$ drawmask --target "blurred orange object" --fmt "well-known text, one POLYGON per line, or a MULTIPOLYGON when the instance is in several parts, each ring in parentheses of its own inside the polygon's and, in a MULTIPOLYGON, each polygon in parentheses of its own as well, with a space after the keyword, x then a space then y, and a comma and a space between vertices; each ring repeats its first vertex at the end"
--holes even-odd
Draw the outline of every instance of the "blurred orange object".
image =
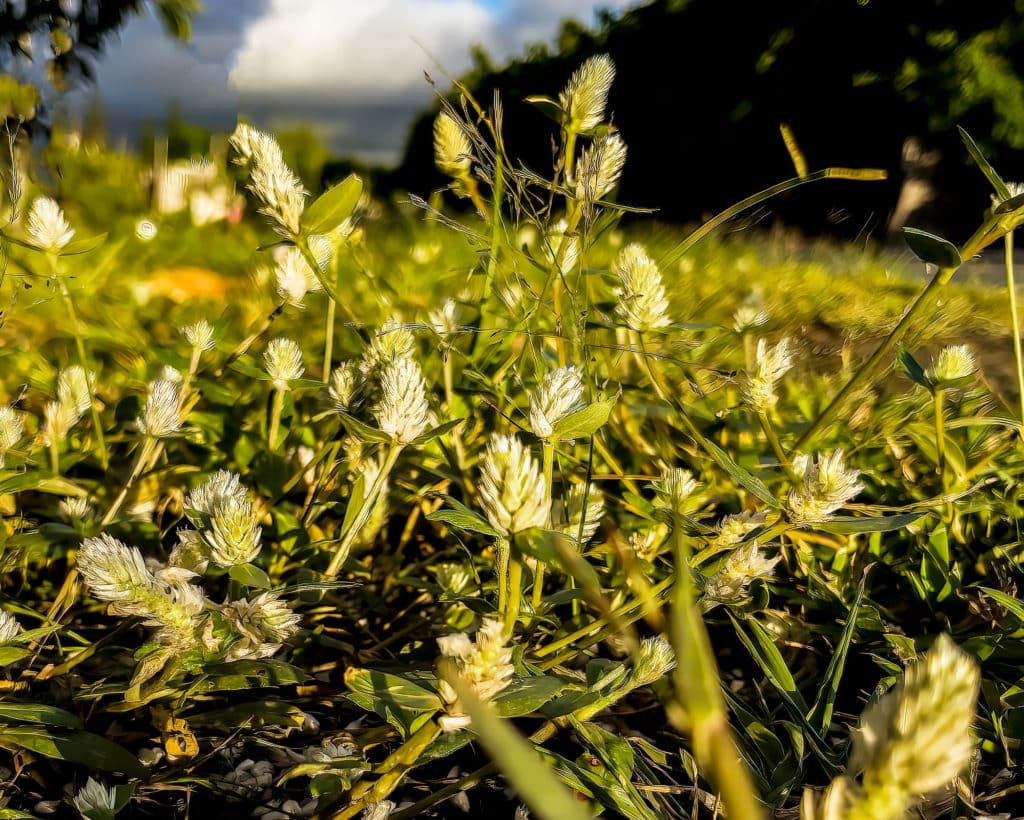
POLYGON ((139 283, 136 293, 139 302, 146 302, 155 297, 165 297, 179 304, 191 299, 223 301, 233 287, 233 280, 208 269, 190 266, 179 266, 155 270, 145 281, 139 283))

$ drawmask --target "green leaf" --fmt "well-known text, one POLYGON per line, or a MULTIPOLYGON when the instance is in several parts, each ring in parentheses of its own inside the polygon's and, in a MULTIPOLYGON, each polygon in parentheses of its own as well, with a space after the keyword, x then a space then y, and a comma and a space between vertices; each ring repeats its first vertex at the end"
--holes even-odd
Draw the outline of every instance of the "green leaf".
POLYGON ((439 437, 452 430, 464 421, 464 419, 455 419, 444 423, 425 432, 409 442, 410 446, 420 446, 429 442, 434 439, 439 437))
POLYGON ((517 717, 535 712, 558 695, 565 686, 565 681, 551 676, 538 676, 534 677, 513 679, 509 686, 493 699, 494 707, 498 715, 506 718, 517 717))
POLYGON ((561 123, 564 117, 564 113, 562 108, 557 101, 549 97, 540 95, 524 97, 524 101, 535 106, 546 116, 557 123, 561 123))
POLYGON ((271 589, 272 585, 271 580, 264 570, 249 563, 237 565, 231 567, 228 574, 230 578, 247 587, 267 590, 271 589))
POLYGON ((350 691, 348 698, 359 707, 375 713, 409 737, 443 706, 437 694, 403 678, 376 670, 352 668, 346 672, 345 682, 350 691))
POLYGON ((729 614, 738 635, 762 670, 776 689, 787 697, 805 715, 809 709, 797 685, 773 638, 759 621, 753 618, 745 619, 742 623, 729 614))
POLYGON ((30 654, 29 650, 25 648, 13 646, 0 646, 0 667, 14 663, 24 658, 30 654))
POLYGON ((344 411, 338 410, 338 414, 343 424, 351 435, 365 443, 379 442, 392 443, 392 438, 391 434, 370 426, 358 420, 344 411))
POLYGON ((857 619, 865 591, 866 572, 859 585, 857 596, 849 612, 846 624, 838 644, 833 649, 830 661, 824 677, 823 683, 808 719, 821 735, 825 734, 831 722, 840 680, 842 676, 852 639, 855 632, 857 619))
POLYGON ((1006 200, 1010 198, 1009 188, 988 161, 970 135, 964 128, 957 126, 958 131, 971 157, 993 187, 1000 200, 1006 200))
POLYGON ((1001 202, 993 209, 993 214, 1000 215, 1016 211, 1024 206, 1024 192, 1001 202))
POLYGON ((963 263, 959 250, 949 241, 919 229, 904 227, 903 234, 908 246, 921 261, 934 264, 941 268, 957 268, 963 263))
POLYGON ((872 532, 887 532, 901 529, 915 522, 924 516, 928 512, 911 512, 885 516, 867 517, 835 516, 824 522, 814 525, 814 529, 835 534, 852 534, 872 532))
POLYGON ((82 729, 82 721, 75 715, 62 709, 50 705, 30 703, 8 702, 0 702, 0 720, 8 720, 35 723, 65 728, 82 729))
POLYGON ((351 174, 339 184, 323 193, 305 209, 301 221, 303 230, 307 235, 328 233, 335 229, 354 212, 362 193, 363 185, 361 178, 355 174, 351 174))
POLYGON ((994 600, 999 605, 1011 613, 1024 625, 1024 602, 1023 602, 998 590, 985 587, 979 587, 983 592, 994 600))
POLYGON ((909 351, 900 343, 897 349, 897 363, 901 370, 913 381, 929 390, 932 390, 932 385, 924 370, 909 351))
POLYGON ((69 480, 59 477, 55 477, 39 470, 34 470, 26 472, 18 473, 0 481, 0 494, 8 494, 31 490, 57 495, 71 495, 79 497, 87 495, 86 491, 69 480))
POLYGON ((446 496, 446 502, 451 508, 445 508, 432 512, 426 516, 429 521, 439 521, 460 530, 475 532, 494 537, 500 537, 501 533, 495 529, 480 515, 452 497, 446 496))
POLYGON ((777 509, 783 506, 763 482, 738 464, 716 444, 706 437, 702 437, 702 441, 698 442, 718 464, 724 470, 735 480, 749 492, 766 504, 777 509))
POLYGON ((101 246, 106 240, 108 235, 105 232, 91 237, 85 237, 71 241, 59 251, 61 256, 66 256, 83 254, 94 250, 101 246))
POLYGON ((445 677, 454 688, 464 709, 471 719, 473 729, 479 736, 483 746, 518 794, 541 820, 591 820, 590 812, 562 784, 550 768, 544 763, 533 745, 516 731, 508 721, 499 717, 492 708, 478 698, 471 685, 463 680, 449 666, 445 677))
POLYGON ((146 770, 135 756, 122 747, 98 735, 87 732, 74 732, 60 733, 34 727, 4 727, 0 732, 0 745, 13 751, 24 749, 44 756, 111 772, 118 772, 137 777, 145 777, 146 770))
POLYGON ((611 398, 597 401, 566 416, 554 425, 552 437, 561 440, 571 440, 590 436, 607 422, 616 403, 616 399, 611 398))

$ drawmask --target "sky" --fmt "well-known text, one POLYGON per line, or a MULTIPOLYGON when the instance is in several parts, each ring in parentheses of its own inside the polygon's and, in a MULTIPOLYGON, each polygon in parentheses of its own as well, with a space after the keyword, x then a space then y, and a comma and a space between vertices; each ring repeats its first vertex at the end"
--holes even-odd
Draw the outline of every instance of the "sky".
POLYGON ((108 126, 117 135, 132 137, 144 122, 161 120, 174 103, 188 119, 230 131, 240 112, 266 128, 303 124, 312 128, 338 153, 386 165, 398 160, 413 116, 430 103, 433 91, 423 77, 426 71, 445 89, 445 76, 457 76, 471 66, 470 47, 477 43, 499 64, 536 42, 553 43, 561 20, 571 17, 592 25, 599 9, 619 10, 637 4, 637 0, 205 0, 205 12, 195 19, 192 39, 187 45, 170 39, 150 12, 132 20, 110 44, 95 65, 96 86, 75 93, 71 106, 81 111, 98 92, 106 111, 108 126))

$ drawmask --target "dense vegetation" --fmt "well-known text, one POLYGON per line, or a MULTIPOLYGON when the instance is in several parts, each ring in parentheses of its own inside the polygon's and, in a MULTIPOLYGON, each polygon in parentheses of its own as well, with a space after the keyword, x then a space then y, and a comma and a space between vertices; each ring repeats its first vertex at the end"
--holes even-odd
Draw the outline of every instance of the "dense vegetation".
MULTIPOLYGON (((543 177, 512 161, 502 139, 502 112, 466 97, 433 122, 434 163, 450 182, 443 194, 387 210, 353 177, 310 200, 272 137, 239 125, 226 162, 158 169, 147 193, 139 162, 60 135, 44 158, 61 187, 58 203, 23 173, 8 180, 1 423, 0 744, 15 756, 0 772, 4 817, 76 810, 90 818, 230 813, 280 817, 511 816, 519 800, 539 817, 901 817, 916 806, 930 817, 1009 812, 1019 783, 1021 645, 1020 561, 1021 381, 1004 293, 955 281, 962 260, 1008 235, 1021 220, 1024 202, 966 141, 995 190, 975 205, 981 227, 963 248, 919 231, 907 240, 933 277, 924 290, 903 261, 879 252, 800 244, 781 234, 755 242, 714 237, 715 219, 685 239, 674 229, 618 226, 617 184, 631 152, 605 115, 614 64, 604 56, 587 62, 545 106, 560 124, 555 167, 543 177), (457 198, 472 210, 460 218, 444 207, 457 198)), ((872 180, 871 171, 829 168, 822 176, 872 180)))

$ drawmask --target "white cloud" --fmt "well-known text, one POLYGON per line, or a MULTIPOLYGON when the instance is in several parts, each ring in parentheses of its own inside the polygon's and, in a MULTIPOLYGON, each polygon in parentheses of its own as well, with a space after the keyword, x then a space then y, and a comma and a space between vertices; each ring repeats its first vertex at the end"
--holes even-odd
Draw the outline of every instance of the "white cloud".
POLYGON ((247 27, 229 75, 229 85, 244 101, 265 102, 301 96, 315 103, 422 103, 432 93, 422 77, 425 70, 441 83, 444 71, 456 77, 470 66, 469 47, 479 43, 494 59, 503 60, 517 53, 530 41, 551 40, 561 19, 577 16, 589 24, 596 8, 635 5, 627 0, 506 0, 502 3, 470 0, 272 0, 265 14, 247 27))

